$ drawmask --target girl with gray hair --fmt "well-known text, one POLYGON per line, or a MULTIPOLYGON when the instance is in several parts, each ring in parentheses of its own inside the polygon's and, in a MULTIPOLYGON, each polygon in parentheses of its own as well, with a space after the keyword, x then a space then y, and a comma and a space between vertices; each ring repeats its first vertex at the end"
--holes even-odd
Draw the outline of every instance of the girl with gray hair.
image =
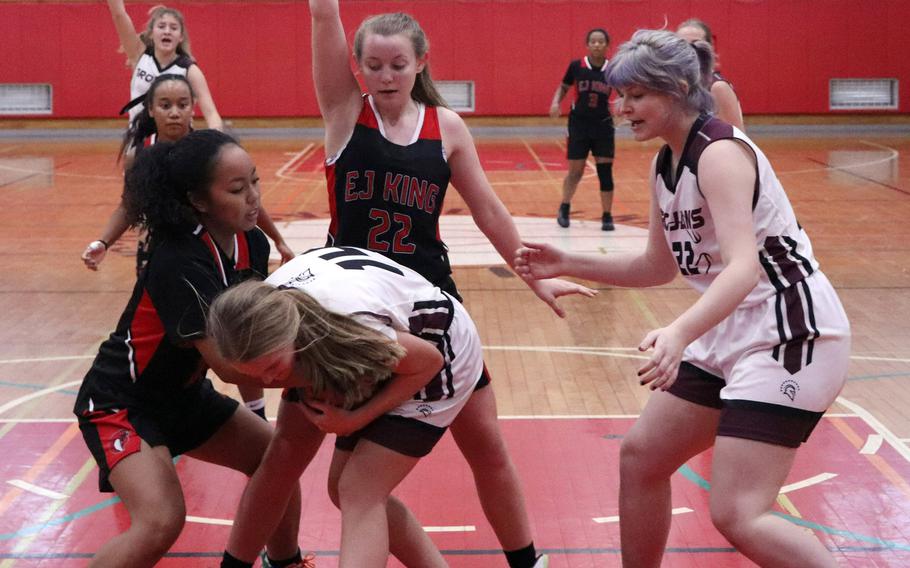
POLYGON ((715 527, 742 553, 762 567, 834 567, 836 562, 817 538, 772 514, 771 508, 791 468, 797 450, 838 395, 846 379, 850 340, 849 323, 833 287, 820 270, 809 240, 767 158, 741 131, 707 113, 712 102, 699 77, 712 52, 706 42, 688 43, 670 32, 641 30, 620 48, 607 70, 607 81, 620 93, 619 114, 630 123, 635 140, 662 139, 665 143, 652 163, 649 237, 644 252, 591 257, 566 253, 549 245, 526 243, 515 260, 516 270, 527 280, 569 275, 619 286, 643 287, 665 284, 680 274, 702 296, 669 325, 648 332, 637 348, 651 354, 638 371, 641 384, 655 391, 621 445, 619 506, 623 565, 638 568, 659 567, 671 525, 671 475, 690 458, 713 446, 710 510, 715 527))

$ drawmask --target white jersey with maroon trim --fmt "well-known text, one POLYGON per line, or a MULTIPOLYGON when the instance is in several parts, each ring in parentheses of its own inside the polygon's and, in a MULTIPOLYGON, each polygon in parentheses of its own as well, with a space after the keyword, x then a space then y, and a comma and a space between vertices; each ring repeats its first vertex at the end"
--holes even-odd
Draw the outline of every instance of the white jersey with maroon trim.
MULTIPOLYGON (((189 68, 195 61, 187 55, 178 55, 174 61, 165 67, 160 66, 154 55, 154 48, 148 47, 138 60, 133 72, 130 84, 130 104, 137 100, 141 100, 147 92, 152 82, 160 75, 169 74, 186 76, 189 68)), ((131 122, 144 108, 144 104, 139 102, 129 108, 129 118, 131 122)))
POLYGON ((703 115, 697 119, 690 132, 674 176, 672 170, 672 155, 668 146, 663 147, 658 155, 652 189, 659 205, 667 243, 678 264, 681 273, 692 287, 702 294, 725 267, 715 232, 715 223, 698 183, 698 161, 706 147, 717 140, 734 139, 751 149, 756 159, 756 182, 752 199, 752 213, 757 251, 763 271, 760 281, 744 300, 743 305, 753 305, 803 280, 818 269, 809 238, 798 222, 784 190, 765 155, 746 135, 734 127, 716 118, 703 115), (672 178, 677 180, 675 186, 671 185, 672 178))
POLYGON ((414 399, 430 402, 449 399, 465 389, 473 389, 482 372, 482 361, 478 347, 476 356, 461 357, 464 352, 457 334, 454 338, 450 332, 456 315, 473 329, 473 325, 461 305, 416 272, 378 253, 354 247, 326 247, 309 251, 296 257, 276 270, 266 281, 276 286, 297 288, 305 292, 331 311, 352 316, 360 322, 396 341, 396 331, 409 333, 435 344, 444 358, 444 368, 414 399))

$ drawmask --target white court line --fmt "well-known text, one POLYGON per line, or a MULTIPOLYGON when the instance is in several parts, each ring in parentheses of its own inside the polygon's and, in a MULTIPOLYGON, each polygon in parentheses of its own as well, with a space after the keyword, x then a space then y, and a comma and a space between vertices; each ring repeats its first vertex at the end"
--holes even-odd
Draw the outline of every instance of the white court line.
POLYGON ((47 394, 73 386, 81 384, 83 379, 60 384, 53 387, 46 388, 13 400, 1 406, 0 407, 0 414, 1 414, 24 403, 34 399, 39 398, 47 394))
POLYGON ((97 355, 78 355, 76 356, 64 356, 48 357, 30 358, 8 359, 0 359, 0 364, 28 363, 37 362, 63 361, 67 360, 92 359, 97 355))
POLYGON ((818 484, 822 483, 837 476, 837 474, 831 473, 822 473, 804 480, 783 486, 780 490, 778 494, 784 494, 818 484))
MULTIPOLYGON (((603 524, 604 523, 615 523, 619 521, 619 516, 609 516, 607 517, 596 517, 592 519, 595 523, 603 524)), ((672 509, 671 513, 675 515, 687 513, 694 512, 692 509, 685 507, 681 507, 672 509)))
POLYGON ((465 525, 463 526, 429 526, 423 527, 424 531, 428 533, 437 533, 460 532, 472 532, 476 531, 476 527, 472 525, 465 525))
POLYGON ((881 446, 883 442, 883 436, 876 434, 872 434, 868 436, 866 441, 864 445, 860 450, 859 454, 869 455, 873 455, 877 453, 881 446))
POLYGON ((899 362, 903 363, 910 362, 910 358, 895 358, 883 357, 861 356, 850 356, 850 359, 857 360, 873 361, 892 362, 899 362))
POLYGON ((836 400, 837 402, 851 410, 861 418, 886 441, 906 460, 910 463, 910 448, 895 435, 874 416, 869 412, 859 405, 839 396, 836 400))
POLYGON ((893 148, 872 142, 860 140, 859 143, 889 151, 891 155, 887 157, 845 166, 827 166, 798 170, 777 171, 777 175, 786 174, 795 174, 812 173, 829 170, 847 170, 877 165, 886 162, 896 160, 899 156, 899 152, 893 148))
POLYGON ((24 423, 72 423, 78 420, 74 417, 72 418, 33 418, 11 419, 0 419, 0 424, 7 423, 23 424, 24 423))
POLYGON ((122 180, 122 176, 112 176, 89 174, 80 174, 61 172, 54 170, 49 172, 44 170, 37 170, 25 168, 21 168, 4 165, 0 165, 0 169, 25 173, 71 177, 97 179, 105 179, 122 180))
POLYGON ((16 479, 11 480, 7 480, 7 483, 21 489, 40 496, 58 500, 67 498, 67 495, 41 487, 25 481, 16 479))
MULTIPOLYGON (((476 527, 472 525, 464 525, 462 526, 433 526, 423 527, 425 532, 432 533, 470 532, 476 531, 476 527)), ((233 521, 228 519, 223 519, 186 515, 186 521, 195 523, 222 526, 233 526, 233 521)), ((63 494, 61 497, 65 497, 63 494)))
POLYGON ((310 143, 300 151, 296 153, 276 171, 276 177, 283 179, 295 179, 285 173, 298 161, 300 160, 308 153, 312 150, 315 144, 314 143, 310 143))
POLYGON ((196 523, 213 525, 226 526, 233 526, 233 520, 211 518, 194 516, 186 515, 186 522, 192 522, 196 523))

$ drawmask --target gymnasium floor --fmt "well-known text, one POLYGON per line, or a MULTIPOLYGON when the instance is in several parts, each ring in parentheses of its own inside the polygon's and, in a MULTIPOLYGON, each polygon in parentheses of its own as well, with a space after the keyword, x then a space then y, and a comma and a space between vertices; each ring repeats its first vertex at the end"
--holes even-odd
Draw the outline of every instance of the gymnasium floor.
MULTIPOLYGON (((117 243, 97 274, 84 269, 78 255, 95 238, 119 198, 121 175, 115 162, 118 141, 113 136, 66 132, 0 132, 0 262, 0 513, 0 567, 84 566, 97 547, 129 523, 118 499, 97 492, 96 470, 71 415, 75 392, 100 342, 114 326, 132 288, 134 236, 117 243)), ((799 128, 757 134, 756 139, 773 163, 813 244, 822 267, 839 291, 854 328, 849 384, 801 452, 776 508, 779 515, 818 535, 843 566, 910 566, 910 389, 910 204, 910 137, 886 128, 851 131, 799 128)), ((618 445, 648 397, 634 378, 640 357, 633 348, 648 329, 667 323, 693 301, 694 293, 680 280, 657 288, 638 290, 602 287, 596 299, 563 299, 569 317, 560 321, 501 263, 471 222, 463 202, 453 190, 446 201, 442 235, 451 248, 456 280, 481 333, 508 443, 524 482, 538 547, 552 555, 551 568, 620 566, 616 502, 618 445)), ((527 238, 600 254, 642 247, 647 218, 646 169, 657 146, 619 139, 616 168, 616 233, 599 232, 599 205, 592 167, 578 190, 570 229, 559 229, 554 219, 565 164, 563 138, 546 130, 478 128, 478 148, 489 178, 527 238)), ((478 504, 467 468, 448 436, 416 469, 397 492, 427 527, 453 567, 506 567, 478 504)), ((263 201, 297 252, 322 242, 328 216, 318 132, 239 131, 263 178, 263 201)), ((182 536, 161 566, 217 566, 243 480, 240 476, 184 457, 177 462, 191 515, 182 536)), ((706 505, 710 479, 710 452, 691 461, 674 476, 674 520, 665 567, 751 567, 712 527, 706 505)), ((317 553, 320 568, 336 566, 340 521, 323 490, 331 444, 326 443, 301 481, 305 500, 300 545, 317 553)), ((268 411, 274 416, 278 393, 270 393, 268 411)))

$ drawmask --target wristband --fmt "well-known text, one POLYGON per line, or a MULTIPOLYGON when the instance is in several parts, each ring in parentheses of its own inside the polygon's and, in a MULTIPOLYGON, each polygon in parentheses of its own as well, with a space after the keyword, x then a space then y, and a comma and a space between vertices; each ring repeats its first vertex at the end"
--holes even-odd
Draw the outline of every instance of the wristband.
POLYGON ((102 244, 105 250, 106 250, 110 247, 109 246, 108 242, 102 239, 96 239, 95 242, 98 242, 102 244))

